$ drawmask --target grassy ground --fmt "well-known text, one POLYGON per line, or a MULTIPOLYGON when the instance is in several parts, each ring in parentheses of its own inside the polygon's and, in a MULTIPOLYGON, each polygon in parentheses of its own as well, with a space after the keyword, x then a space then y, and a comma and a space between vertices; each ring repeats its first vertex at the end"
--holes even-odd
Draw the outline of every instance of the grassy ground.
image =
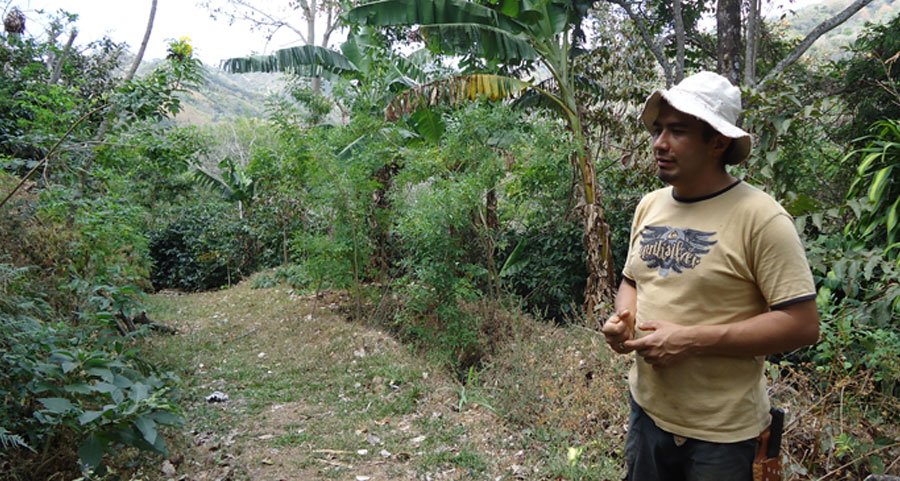
MULTIPOLYGON (((348 299, 339 294, 297 295, 287 288, 251 289, 248 282, 228 290, 187 295, 159 294, 150 298, 150 318, 178 327, 179 334, 150 336, 145 347, 155 361, 181 376, 180 401, 185 410, 185 427, 168 433, 173 455, 149 465, 127 467, 132 454, 120 454, 131 480, 222 481, 263 480, 536 480, 599 481, 620 479, 627 410, 625 375, 629 356, 611 356, 594 330, 576 326, 559 328, 521 316, 502 315, 496 329, 502 339, 479 370, 471 370, 462 382, 445 368, 369 324, 365 316, 348 323, 348 299), (226 403, 207 403, 205 397, 217 390, 230 396, 226 403)), ((896 398, 873 391, 872 378, 770 365, 772 399, 790 412, 785 434, 786 480, 862 479, 870 472, 900 473, 900 448, 896 398)))
POLYGON ((347 323, 337 310, 346 300, 335 296, 295 295, 286 288, 250 289, 247 283, 228 290, 188 295, 160 294, 150 299, 150 318, 178 327, 179 335, 152 337, 146 350, 184 380, 181 394, 187 422, 182 431, 171 433, 173 454, 167 462, 144 470, 149 479, 232 480, 480 480, 529 479, 601 480, 619 478, 619 452, 625 416, 623 366, 603 360, 605 353, 590 330, 558 330, 534 323, 519 338, 511 340, 482 371, 474 372, 461 384, 441 366, 433 364, 379 330, 360 323, 347 323), (205 397, 218 389, 230 397, 225 403, 206 403, 205 397))

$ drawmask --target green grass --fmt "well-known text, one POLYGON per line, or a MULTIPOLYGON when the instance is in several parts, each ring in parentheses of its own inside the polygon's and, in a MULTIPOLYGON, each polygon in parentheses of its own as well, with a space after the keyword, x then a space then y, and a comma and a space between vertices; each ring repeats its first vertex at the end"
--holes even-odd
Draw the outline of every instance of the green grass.
MULTIPOLYGON (((471 370, 460 383, 441 358, 397 342, 369 326, 348 323, 321 306, 331 302, 294 300, 278 289, 252 290, 245 285, 225 291, 184 296, 157 296, 150 298, 150 318, 179 326, 181 335, 153 337, 150 353, 182 377, 181 393, 188 421, 186 431, 207 432, 220 441, 235 432, 235 458, 250 469, 264 457, 275 456, 269 471, 282 469, 286 479, 346 479, 375 470, 382 479, 411 479, 452 471, 454 479, 481 480, 512 479, 511 464, 524 466, 526 479, 592 480, 615 479, 621 475, 618 434, 607 439, 591 425, 607 415, 614 426, 627 411, 620 388, 613 389, 623 372, 598 355, 588 331, 548 330, 518 341, 511 350, 498 352, 482 371, 471 370), (226 405, 209 405, 202 399, 216 388, 231 396, 226 405), (582 386, 587 368, 609 382, 590 388, 582 386), (585 447, 575 463, 566 458, 568 447, 585 447), (608 410, 598 409, 612 398, 614 402, 608 410), (391 453, 391 458, 381 458, 382 449, 391 453)), ((179 444, 190 449, 190 441, 179 444)))

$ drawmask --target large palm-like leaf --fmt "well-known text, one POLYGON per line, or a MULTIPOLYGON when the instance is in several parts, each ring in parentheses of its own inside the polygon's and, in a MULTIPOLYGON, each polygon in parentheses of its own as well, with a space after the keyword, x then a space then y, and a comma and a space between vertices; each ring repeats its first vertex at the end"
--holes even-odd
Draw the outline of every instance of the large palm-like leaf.
POLYGON ((254 55, 246 57, 228 59, 223 62, 223 70, 234 73, 263 72, 283 72, 292 73, 303 76, 321 76, 329 73, 339 75, 356 72, 358 68, 341 53, 325 48, 313 45, 304 45, 277 50, 273 55, 254 55))
MULTIPOLYGON (((373 49, 380 48, 368 32, 362 31, 351 37, 341 45, 341 52, 313 45, 307 45, 280 49, 270 55, 255 55, 225 60, 222 65, 224 70, 234 73, 265 72, 283 72, 305 77, 312 77, 364 79, 370 75, 373 68, 371 53, 373 49)), ((394 88, 403 88, 414 87, 427 80, 427 75, 413 60, 397 55, 391 54, 390 66, 393 71, 388 83, 394 88)))
POLYGON ((464 0, 381 0, 351 9, 347 14, 348 21, 360 24, 380 27, 410 25, 418 25, 429 48, 443 53, 458 54, 474 54, 484 58, 511 63, 537 59, 539 55, 535 49, 528 33, 542 16, 531 7, 521 8, 522 0, 514 0, 517 8, 510 7, 498 10, 464 0), (517 16, 508 16, 506 12, 513 13, 517 16))

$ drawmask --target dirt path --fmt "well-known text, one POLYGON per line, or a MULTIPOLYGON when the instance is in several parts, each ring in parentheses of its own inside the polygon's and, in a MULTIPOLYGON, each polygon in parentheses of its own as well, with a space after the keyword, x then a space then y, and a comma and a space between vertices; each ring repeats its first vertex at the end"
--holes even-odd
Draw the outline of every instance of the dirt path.
POLYGON ((183 433, 174 435, 172 458, 161 466, 162 479, 210 481, 215 480, 468 480, 531 479, 521 436, 510 432, 491 410, 477 404, 438 366, 428 363, 377 329, 347 322, 336 312, 340 299, 295 295, 285 288, 251 290, 246 283, 229 290, 189 295, 159 294, 150 301, 150 317, 179 328, 180 335, 152 338, 150 349, 182 377, 186 424, 183 433), (229 396, 225 403, 208 403, 204 398, 217 390, 229 396))

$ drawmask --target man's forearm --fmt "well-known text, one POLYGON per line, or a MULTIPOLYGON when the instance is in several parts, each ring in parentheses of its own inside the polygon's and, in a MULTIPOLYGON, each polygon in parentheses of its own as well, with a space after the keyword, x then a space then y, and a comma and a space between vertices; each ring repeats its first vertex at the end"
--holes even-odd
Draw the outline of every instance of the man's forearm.
POLYGON ((636 314, 636 302, 637 292, 635 284, 628 279, 623 279, 616 294, 614 305, 616 313, 620 313, 627 308, 633 315, 636 314))
POLYGON ((816 343, 819 335, 819 318, 814 301, 806 301, 781 310, 773 310, 736 323, 720 325, 690 327, 694 353, 733 356, 757 356, 789 351, 816 343))

